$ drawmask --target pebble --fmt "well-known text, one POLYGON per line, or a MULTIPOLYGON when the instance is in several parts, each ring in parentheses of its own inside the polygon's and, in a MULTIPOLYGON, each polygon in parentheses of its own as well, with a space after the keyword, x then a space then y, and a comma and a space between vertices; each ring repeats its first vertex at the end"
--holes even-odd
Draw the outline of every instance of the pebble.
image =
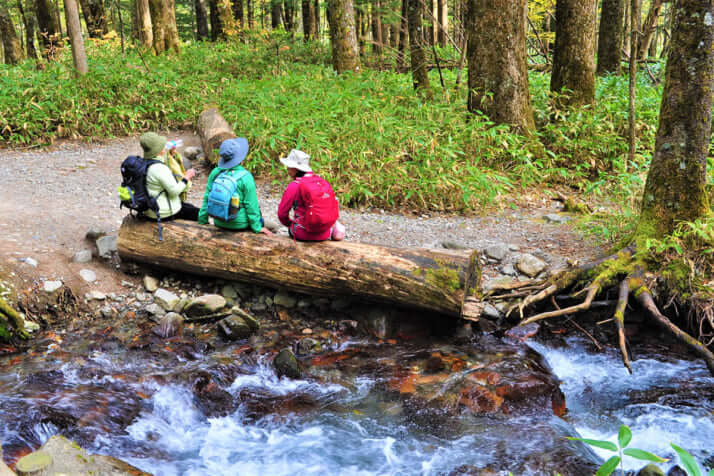
POLYGON ((571 220, 571 217, 567 216, 568 215, 552 214, 548 214, 544 216, 545 220, 552 223, 559 223, 557 224, 565 223, 571 220))
POLYGON ((535 277, 547 267, 547 263, 536 257, 530 254, 526 253, 520 256, 516 264, 519 271, 526 275, 530 277, 535 277))
POLYGON ((94 271, 87 269, 82 269, 79 273, 81 278, 86 282, 88 283, 92 283, 96 281, 97 279, 96 273, 94 271))
POLYGON ((52 293, 56 291, 60 288, 62 287, 62 281, 45 281, 43 285, 43 290, 48 293, 52 293))
POLYGON ((110 236, 103 236, 97 239, 96 242, 97 247, 99 256, 106 259, 111 258, 113 252, 117 252, 117 236, 112 235, 110 236))
POLYGON ((158 288, 158 280, 155 278, 149 275, 145 275, 143 278, 143 285, 146 291, 151 293, 155 292, 158 288))
POLYGON ((92 254, 91 250, 81 250, 74 255, 73 261, 77 263, 86 263, 91 261, 92 259, 92 254))
POLYGON ((25 257, 20 260, 21 261, 28 265, 32 267, 37 267, 38 265, 38 261, 33 258, 29 257, 25 257))
POLYGON ((499 244, 492 245, 486 248, 484 252, 486 256, 497 261, 503 260, 507 254, 509 250, 508 245, 501 243, 497 243, 499 244))
POLYGON ((177 305, 180 301, 180 298, 174 293, 162 288, 160 288, 155 291, 154 296, 154 301, 167 311, 172 311, 177 305))
POLYGON ((297 298, 294 297, 283 291, 278 291, 280 292, 276 293, 273 299, 273 303, 277 306, 280 306, 286 308, 293 308, 297 303, 297 298))
POLYGON ((96 300, 104 300, 106 299, 106 295, 102 292, 97 290, 93 290, 85 294, 85 298, 89 301, 96 300))

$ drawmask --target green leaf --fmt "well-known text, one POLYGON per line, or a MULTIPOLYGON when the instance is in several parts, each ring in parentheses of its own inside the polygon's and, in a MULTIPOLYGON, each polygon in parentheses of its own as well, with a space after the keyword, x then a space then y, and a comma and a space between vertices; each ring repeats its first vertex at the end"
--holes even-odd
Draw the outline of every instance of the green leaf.
POLYGON ((630 429, 626 425, 622 424, 619 429, 618 436, 618 443, 621 448, 625 448, 631 441, 632 437, 632 433, 630 429))
POLYGON ((685 470, 689 476, 702 476, 699 466, 689 452, 683 449, 672 443, 671 442, 671 447, 676 451, 680 458, 682 464, 685 470))
POLYGON ((668 459, 660 457, 652 453, 639 449, 634 448, 630 448, 623 451, 624 454, 640 460, 656 462, 657 463, 661 463, 669 461, 668 459))
POLYGON ((608 441, 587 439, 571 437, 568 437, 569 440, 577 441, 581 441, 591 446, 597 447, 603 449, 615 452, 618 451, 618 447, 613 443, 608 441))
POLYGON ((714 476, 714 469, 712 469, 708 474, 707 476, 714 476))
POLYGON ((595 476, 609 476, 617 467, 620 462, 620 456, 614 456, 601 465, 601 466, 596 473, 595 476))

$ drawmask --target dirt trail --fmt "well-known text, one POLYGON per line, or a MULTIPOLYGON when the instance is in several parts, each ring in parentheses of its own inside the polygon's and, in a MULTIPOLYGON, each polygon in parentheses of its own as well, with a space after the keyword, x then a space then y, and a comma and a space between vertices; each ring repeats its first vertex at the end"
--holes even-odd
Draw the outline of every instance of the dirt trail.
MULTIPOLYGON (((127 155, 140 153, 137 136, 90 144, 75 142, 64 142, 46 149, 0 150, 0 262, 7 262, 27 280, 60 278, 81 292, 91 288, 109 292, 119 289, 126 276, 97 259, 85 264, 72 263, 72 258, 77 251, 89 248, 90 244, 84 238, 89 229, 98 229, 115 232, 127 210, 119 210, 116 189, 120 181, 119 165, 127 155), (91 286, 83 282, 77 273, 84 268, 97 272, 98 281, 91 286), (29 256, 38 262, 37 269, 21 261, 29 256)), ((416 217, 373 211, 344 210, 341 220, 348 228, 348 239, 390 246, 409 247, 440 247, 445 242, 471 248, 483 248, 496 243, 510 244, 520 252, 530 252, 545 258, 554 266, 562 266, 567 259, 582 259, 596 255, 598 251, 567 224, 548 224, 541 219, 544 215, 558 211, 559 205, 553 201, 515 210, 508 209, 494 215, 469 218, 427 215, 416 217)), ((275 219, 282 187, 259 182, 259 197, 264 217, 275 219)), ((189 201, 199 206, 209 170, 202 170, 189 195, 189 201)), ((176 133, 169 137, 183 139, 185 146, 198 144, 198 138, 192 134, 176 133)), ((485 273, 492 276, 497 274, 495 263, 485 273)), ((250 156, 245 165, 250 170, 250 156)))

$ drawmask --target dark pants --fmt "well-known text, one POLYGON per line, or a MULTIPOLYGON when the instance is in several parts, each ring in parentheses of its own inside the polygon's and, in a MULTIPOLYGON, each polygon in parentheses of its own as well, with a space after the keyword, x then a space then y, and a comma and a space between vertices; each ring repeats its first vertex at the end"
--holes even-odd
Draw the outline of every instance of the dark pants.
MULTIPOLYGON (((189 203, 183 201, 181 209, 180 208, 179 212, 169 217, 163 218, 161 220, 162 222, 171 221, 176 219, 180 219, 192 221, 198 221, 198 216, 200 209, 189 203)), ((156 221, 156 220, 145 216, 143 217, 151 220, 156 221)))

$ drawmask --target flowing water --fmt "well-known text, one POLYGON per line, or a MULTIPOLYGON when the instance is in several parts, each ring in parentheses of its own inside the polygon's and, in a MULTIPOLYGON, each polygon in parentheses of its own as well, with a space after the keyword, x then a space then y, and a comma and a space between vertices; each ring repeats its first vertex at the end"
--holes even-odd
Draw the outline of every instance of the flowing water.
POLYGON ((453 345, 433 340, 387 344, 370 339, 343 342, 324 359, 312 359, 313 371, 303 381, 277 377, 266 355, 245 353, 245 345, 211 346, 200 340, 165 343, 158 340, 134 343, 117 329, 77 338, 68 334, 49 334, 24 355, 0 358, 0 438, 10 461, 61 432, 94 452, 113 455, 156 475, 240 475, 337 474, 346 475, 477 474, 476 469, 511 470, 515 474, 591 475, 600 458, 584 445, 566 440, 565 436, 612 439, 620 423, 629 424, 635 436, 631 445, 671 457, 670 441, 682 445, 709 467, 714 464, 714 380, 700 363, 652 355, 634 362, 635 376, 628 376, 615 352, 589 353, 585 343, 573 337, 563 346, 534 342, 526 346, 490 342, 453 345), (554 415, 549 403, 536 403, 473 414, 449 396, 481 368, 498 368, 502 380, 526 368, 541 371, 543 358, 560 381, 569 412, 561 418, 554 415), (421 397, 402 373, 436 352, 453 365, 450 375, 440 371, 416 379, 435 384, 421 397))

